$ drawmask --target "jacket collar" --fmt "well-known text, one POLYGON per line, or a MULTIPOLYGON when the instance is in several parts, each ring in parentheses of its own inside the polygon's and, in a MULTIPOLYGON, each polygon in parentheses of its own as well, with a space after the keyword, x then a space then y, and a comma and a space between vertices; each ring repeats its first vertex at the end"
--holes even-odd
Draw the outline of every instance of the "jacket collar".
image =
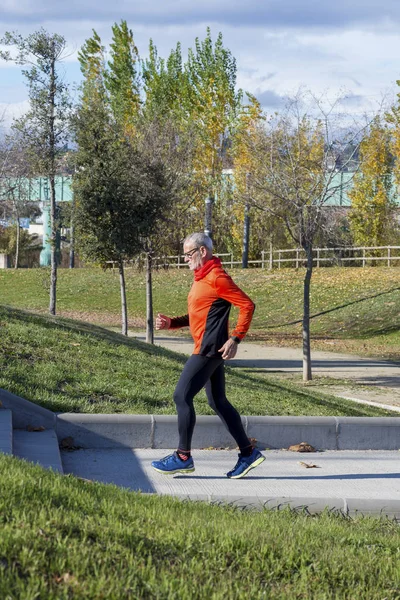
POLYGON ((208 261, 199 268, 195 270, 194 271, 194 277, 195 281, 198 281, 202 279, 210 272, 216 267, 221 265, 222 264, 220 258, 213 256, 208 260, 208 261))

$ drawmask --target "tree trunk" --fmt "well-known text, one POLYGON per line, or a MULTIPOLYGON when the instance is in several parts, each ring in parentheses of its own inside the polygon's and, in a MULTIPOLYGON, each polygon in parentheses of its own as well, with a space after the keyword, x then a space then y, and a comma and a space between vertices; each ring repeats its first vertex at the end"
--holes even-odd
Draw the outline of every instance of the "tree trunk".
POLYGON ((55 59, 52 59, 51 68, 49 92, 50 101, 49 134, 50 169, 49 177, 50 183, 50 193, 51 241, 51 268, 50 291, 50 296, 49 311, 51 315, 56 315, 56 297, 57 275, 57 258, 56 254, 57 236, 56 207, 55 182, 55 153, 56 149, 55 138, 55 92, 56 88, 55 65, 55 59))
POLYGON ((120 283, 121 301, 121 310, 122 334, 128 336, 128 319, 127 314, 126 291, 126 287, 125 282, 123 261, 121 257, 118 264, 119 268, 120 283))
POLYGON ((70 242, 69 263, 69 269, 73 269, 75 265, 75 255, 74 242, 75 244, 74 235, 74 198, 72 201, 71 211, 70 228, 70 242))
POLYGON ((51 174, 50 181, 50 200, 51 236, 51 266, 50 289, 50 299, 49 310, 50 314, 55 315, 56 313, 56 297, 57 275, 57 257, 56 253, 57 249, 57 233, 56 210, 55 183, 55 176, 51 174))
POLYGON ((249 241, 250 233, 250 222, 249 209, 249 205, 246 203, 245 207, 244 220, 243 242, 242 263, 242 268, 244 269, 248 268, 249 241))
POLYGON ((210 196, 208 196, 205 201, 205 223, 204 234, 211 238, 212 238, 212 211, 213 203, 214 199, 210 196))
POLYGON ((17 211, 16 216, 16 246, 15 261, 14 268, 17 269, 19 265, 19 261, 20 241, 20 232, 19 215, 17 211))
POLYGON ((303 349, 303 381, 310 381, 312 378, 311 359, 310 338, 310 286, 313 268, 312 246, 310 245, 304 246, 307 257, 307 265, 306 274, 304 279, 303 300, 303 320, 302 327, 303 349))
POLYGON ((147 252, 146 259, 146 342, 154 345, 154 336, 153 313, 152 283, 152 259, 151 252, 147 252))
POLYGON ((75 267, 75 237, 74 222, 74 218, 72 215, 71 219, 70 228, 69 253, 69 268, 72 269, 75 267))

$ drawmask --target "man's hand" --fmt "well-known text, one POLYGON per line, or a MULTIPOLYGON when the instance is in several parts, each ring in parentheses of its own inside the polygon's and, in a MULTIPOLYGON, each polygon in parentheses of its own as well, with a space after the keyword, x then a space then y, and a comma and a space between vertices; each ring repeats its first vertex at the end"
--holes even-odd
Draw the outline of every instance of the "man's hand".
POLYGON ((156 330, 167 329, 169 329, 171 324, 171 318, 162 314, 158 313, 156 319, 156 330))
POLYGON ((234 358, 236 354, 238 344, 231 338, 217 351, 222 353, 222 357, 224 360, 228 360, 234 358))

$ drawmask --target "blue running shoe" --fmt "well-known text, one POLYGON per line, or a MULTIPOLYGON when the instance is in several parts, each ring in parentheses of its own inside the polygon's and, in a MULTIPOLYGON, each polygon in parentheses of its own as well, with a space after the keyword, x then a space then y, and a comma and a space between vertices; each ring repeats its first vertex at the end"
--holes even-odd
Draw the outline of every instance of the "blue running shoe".
POLYGON ((239 454, 239 458, 235 466, 232 470, 227 473, 227 477, 236 479, 244 477, 249 471, 257 466, 263 462, 265 458, 260 451, 254 448, 250 456, 244 457, 239 454))
POLYGON ((158 461, 152 461, 151 466, 158 472, 164 474, 191 473, 195 471, 194 462, 192 457, 190 457, 185 461, 180 459, 176 451, 174 453, 165 457, 158 461))

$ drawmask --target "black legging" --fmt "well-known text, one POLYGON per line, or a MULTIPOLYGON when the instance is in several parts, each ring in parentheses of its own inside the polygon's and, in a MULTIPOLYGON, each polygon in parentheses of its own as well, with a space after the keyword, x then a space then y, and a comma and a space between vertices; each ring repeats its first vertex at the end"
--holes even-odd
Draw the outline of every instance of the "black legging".
POLYGON ((240 449, 248 448, 251 444, 244 430, 239 413, 228 401, 225 394, 225 383, 224 362, 222 358, 211 358, 194 354, 187 360, 175 390, 174 397, 178 415, 179 444, 178 449, 190 452, 193 432, 196 420, 196 416, 193 404, 193 398, 205 386, 208 402, 211 407, 221 419, 237 443, 240 449))

